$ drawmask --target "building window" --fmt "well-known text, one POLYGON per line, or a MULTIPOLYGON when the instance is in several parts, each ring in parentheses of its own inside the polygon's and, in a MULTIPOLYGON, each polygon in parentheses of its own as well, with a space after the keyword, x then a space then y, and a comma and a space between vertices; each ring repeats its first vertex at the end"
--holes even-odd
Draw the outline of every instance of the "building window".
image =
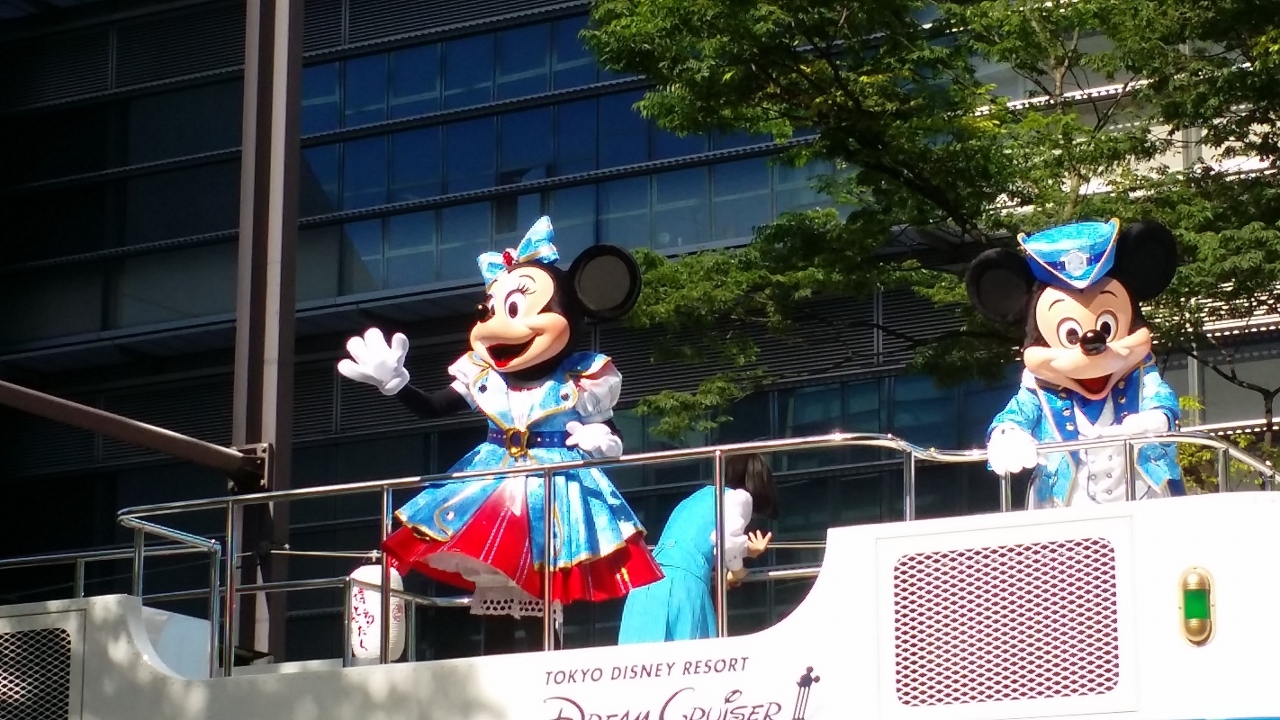
POLYGON ((341 260, 342 280, 342 289, 344 294, 359 294, 383 289, 382 276, 383 246, 382 219, 374 219, 348 223, 342 226, 341 260))
POLYGON ((708 152, 708 140, 706 135, 690 134, 681 136, 661 128, 654 124, 650 124, 650 143, 652 160, 661 160, 678 158, 708 152))
POLYGON ((442 193, 442 176, 440 128, 430 127, 396 133, 390 136, 391 147, 390 166, 390 202, 396 203, 429 198, 437 196, 442 193))
POLYGON ((470 120, 445 126, 445 192, 452 193, 490 188, 495 186, 496 149, 495 144, 495 117, 470 120))
POLYGON ((496 100, 503 100, 545 93, 550 89, 550 66, 551 62, 550 25, 540 24, 502 31, 497 35, 496 100))
POLYGON ((340 295, 339 272, 342 241, 342 226, 333 225, 317 228, 300 230, 298 238, 296 292, 299 302, 336 298, 340 295))
POLYGON ((502 185, 545 179, 551 174, 551 168, 554 161, 553 147, 554 137, 551 108, 538 108, 504 115, 500 118, 498 143, 499 149, 499 177, 502 185))
POLYGON ((772 219, 770 171, 767 158, 754 158, 734 162, 719 164, 712 167, 713 217, 714 224, 711 239, 720 242, 751 240, 756 227, 766 224, 772 219))
POLYGON ((695 245, 707 242, 711 236, 709 204, 709 169, 705 166, 659 174, 654 177, 654 226, 653 235, 654 247, 659 250, 695 245))
POLYGON ((601 243, 615 245, 626 248, 645 247, 649 245, 650 232, 649 219, 649 177, 634 177, 599 184, 599 239, 601 243))
MULTIPOLYGON (((783 437, 801 437, 827 434, 840 431, 844 416, 842 387, 838 385, 823 385, 779 392, 778 405, 780 416, 780 430, 783 437)), ((780 454, 778 469, 785 470, 812 469, 839 463, 843 455, 838 448, 802 450, 780 454)))
POLYGON ((305 67, 302 76, 302 105, 300 123, 301 135, 310 135, 339 129, 339 102, 340 98, 339 81, 339 63, 329 63, 305 67))
POLYGON ((494 57, 494 35, 485 34, 450 41, 444 44, 443 60, 444 72, 443 92, 444 109, 458 109, 487 103, 493 101, 494 57))
MULTIPOLYGON (((515 249, 527 230, 544 214, 543 205, 543 198, 541 194, 528 194, 517 196, 509 196, 495 200, 493 204, 495 247, 515 249)), ((560 251, 559 244, 556 249, 560 251)))
POLYGON ((340 208, 341 144, 328 145, 305 148, 301 151, 300 206, 300 216, 305 217, 336 213, 340 208))
POLYGON ((239 80, 206 85, 132 99, 128 104, 128 164, 140 164, 235 148, 241 145, 243 85, 239 80))
POLYGON ((125 216, 127 244, 132 245, 233 230, 238 225, 240 168, 238 162, 226 162, 187 168, 131 178, 126 182, 126 211, 125 216))
POLYGON ((830 163, 823 161, 812 161, 799 168, 784 162, 774 164, 776 193, 775 198, 775 206, 777 214, 805 211, 820 207, 830 206, 830 200, 815 189, 814 182, 821 175, 831 173, 833 169, 830 163))
POLYGON ((556 106, 556 134, 555 175, 561 176, 594 171, 597 167, 597 124, 598 102, 594 99, 590 99, 556 106))
POLYGON ((633 92, 606 96, 599 99, 599 160, 601 169, 624 166, 646 162, 649 158, 648 145, 648 124, 632 107, 643 97, 643 92, 633 92))
POLYGON ((379 136, 346 142, 343 147, 343 179, 342 190, 344 211, 381 206, 387 203, 388 179, 387 136, 379 136))
POLYGON ((550 214, 555 224, 555 242, 562 260, 570 260, 595 243, 596 219, 597 215, 596 200, 597 189, 595 184, 552 190, 550 214))
POLYGON ((441 210, 441 238, 438 263, 439 280, 476 282, 479 278, 476 262, 477 255, 490 250, 492 233, 490 203, 477 203, 468 205, 451 207, 441 210))
POLYGON ((421 115, 439 111, 441 98, 440 87, 440 54, 438 45, 427 45, 395 51, 390 58, 390 119, 397 119, 421 115))
POLYGON ((233 313, 235 308, 236 243, 222 243, 157 254, 125 258, 114 280, 111 309, 113 329, 184 320, 233 313))
POLYGON ((385 241, 385 270, 384 287, 390 289, 410 287, 429 284, 435 281, 436 212, 419 212, 387 217, 385 241))
POLYGON ((553 84, 555 90, 574 88, 592 84, 597 81, 597 67, 595 59, 579 38, 579 34, 587 25, 586 15, 555 21, 553 28, 554 79, 553 84))
POLYGON ((8 308, 22 308, 21 312, 11 311, 0 314, 0 336, 6 343, 17 343, 61 336, 69 336, 100 332, 103 325, 103 296, 105 277, 102 266, 57 267, 7 279, 0 294, 8 308))
POLYGON ((378 54, 348 59, 344 63, 344 89, 343 98, 345 127, 354 127, 385 121, 387 117, 388 55, 378 54))
POLYGON ((907 375, 894 378, 893 391, 893 433, 909 442, 924 448, 950 449, 959 447, 956 399, 956 390, 939 388, 930 377, 923 375, 907 375))

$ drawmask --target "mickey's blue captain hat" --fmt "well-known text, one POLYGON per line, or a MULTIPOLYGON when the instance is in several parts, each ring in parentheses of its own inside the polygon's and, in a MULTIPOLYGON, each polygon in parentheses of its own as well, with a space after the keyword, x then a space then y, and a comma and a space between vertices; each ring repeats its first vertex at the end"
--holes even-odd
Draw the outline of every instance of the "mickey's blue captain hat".
POLYGON ((1119 226, 1118 218, 1107 222, 1079 222, 1047 229, 1029 236, 1019 234, 1018 241, 1028 255, 1030 267, 1036 279, 1049 285, 1078 290, 1083 290, 1101 279, 1113 265, 1119 226))

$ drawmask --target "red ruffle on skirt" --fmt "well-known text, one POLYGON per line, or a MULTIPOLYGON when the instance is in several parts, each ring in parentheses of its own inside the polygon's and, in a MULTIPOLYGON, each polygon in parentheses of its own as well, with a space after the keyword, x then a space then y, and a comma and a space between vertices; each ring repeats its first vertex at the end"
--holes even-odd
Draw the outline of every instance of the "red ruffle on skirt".
MULTIPOLYGON (((447 584, 474 591, 475 585, 460 574, 431 566, 428 559, 437 554, 456 553, 484 562, 503 574, 534 598, 543 599, 542 567, 534 568, 527 506, 523 498, 524 480, 516 480, 498 489, 480 507, 468 523, 445 542, 419 535, 412 527, 402 527, 391 534, 381 547, 401 575, 411 569, 447 584), (513 511, 511 504, 519 505, 519 512, 513 511)), ((564 605, 577 601, 599 601, 625 597, 630 590, 661 580, 663 574, 644 542, 644 535, 637 530, 623 545, 600 557, 555 570, 552 575, 552 598, 564 605)))

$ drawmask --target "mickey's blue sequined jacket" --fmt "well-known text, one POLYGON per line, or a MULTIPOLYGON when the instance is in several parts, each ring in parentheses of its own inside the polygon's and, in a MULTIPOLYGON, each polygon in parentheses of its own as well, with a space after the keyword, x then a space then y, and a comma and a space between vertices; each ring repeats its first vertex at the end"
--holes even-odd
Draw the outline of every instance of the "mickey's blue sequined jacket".
MULTIPOLYGON (((999 425, 1012 424, 1029 433, 1039 443, 1080 440, 1075 418, 1078 412, 1077 401, 1085 399, 1074 391, 1045 383, 1024 372, 1022 384, 1018 392, 992 422, 987 433, 987 441, 999 425)), ((1171 430, 1180 418, 1177 395, 1160 376, 1153 357, 1149 353, 1140 366, 1114 384, 1109 396, 1114 409, 1114 424, 1119 424, 1127 416, 1141 411, 1158 410, 1166 414, 1171 430)), ((1080 458, 1078 451, 1046 454, 1043 464, 1037 466, 1033 474, 1030 501, 1033 506, 1064 506, 1071 495, 1080 458)), ((1185 493, 1175 443, 1145 444, 1138 449, 1137 467, 1140 478, 1159 490, 1168 482, 1170 494, 1180 495, 1185 493)))

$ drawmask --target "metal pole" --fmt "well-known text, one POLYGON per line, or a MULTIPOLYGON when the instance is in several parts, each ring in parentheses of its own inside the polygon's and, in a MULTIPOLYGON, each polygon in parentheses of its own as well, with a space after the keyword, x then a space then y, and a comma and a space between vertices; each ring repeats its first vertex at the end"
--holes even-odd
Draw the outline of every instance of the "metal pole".
POLYGON ((1012 508, 1012 478, 1010 473, 1003 473, 1000 477, 1000 492, 1001 512, 1004 513, 1010 512, 1012 508))
MULTIPOLYGON (((296 261, 300 143, 299 138, 302 14, 303 0, 247 0, 245 14, 245 42, 233 408, 233 443, 239 446, 266 443, 273 447, 268 490, 288 489, 291 454, 296 298, 296 261)), ((275 593, 248 604, 245 644, 284 660, 287 594, 275 593)), ((288 544, 288 506, 244 506, 244 546, 257 553, 262 548, 288 544)), ((287 558, 263 553, 244 565, 243 573, 251 583, 259 573, 263 581, 287 580, 287 558)))
POLYGON ((344 592, 343 641, 342 667, 350 667, 352 658, 351 637, 352 595, 354 589, 353 580, 349 577, 344 580, 343 586, 344 592))
POLYGON ((915 519, 915 453, 908 449, 904 456, 904 462, 903 471, 904 475, 903 488, 903 521, 911 521, 915 519))
POLYGON ((406 615, 406 624, 405 628, 406 640, 406 662, 416 662, 417 617, 418 605, 416 602, 407 602, 404 604, 406 615))
MULTIPOLYGON (((382 608, 380 650, 380 663, 385 664, 391 661, 390 654, 390 635, 392 602, 391 589, 391 562, 388 553, 381 552, 381 604, 382 608)), ((384 489, 382 493, 382 507, 381 538, 384 543, 390 533, 393 519, 392 502, 392 490, 384 489)))
POLYGON ((135 529, 134 538, 133 572, 132 577, 132 595, 141 598, 143 594, 143 580, 144 564, 145 542, 145 532, 141 529, 135 529))
POLYGON ((1229 454, 1227 448, 1223 447, 1218 449, 1217 476, 1219 488, 1219 492, 1229 492, 1229 454))
POLYGON ((74 565, 73 588, 74 597, 79 600, 85 596, 85 573, 86 563, 84 559, 77 559, 74 565))
POLYGON ((218 676, 219 658, 218 645, 221 632, 219 615, 221 606, 219 594, 221 582, 222 556, 221 547, 215 546, 210 552, 210 569, 209 573, 210 585, 209 601, 210 645, 209 667, 210 679, 218 676))
POLYGON ((0 403, 32 414, 108 437, 124 443, 157 451, 169 456, 221 471, 233 476, 260 475, 258 461, 232 449, 222 447, 94 408, 82 405, 16 385, 0 381, 0 403))
POLYGON ((543 488, 544 492, 543 525, 544 558, 543 579, 543 600, 544 604, 543 621, 543 651, 554 651, 553 585, 552 580, 559 554, 555 546, 554 519, 554 507, 555 495, 553 470, 543 470, 543 488))
POLYGON ((715 546, 716 570, 714 578, 716 622, 717 637, 726 637, 728 633, 727 576, 728 569, 724 553, 725 537, 724 494, 725 487, 724 470, 724 458, 722 450, 716 450, 713 456, 713 482, 715 497, 715 520, 716 542, 715 546))
POLYGON ((236 591, 237 581, 236 571, 239 545, 236 541, 236 509, 234 500, 227 502, 225 552, 225 589, 223 621, 223 673, 227 678, 232 675, 234 663, 234 650, 237 636, 238 614, 238 595, 236 591))
POLYGON ((1133 443, 1130 439, 1126 438, 1123 445, 1126 468, 1126 501, 1132 501, 1136 499, 1136 468, 1135 453, 1136 449, 1133 443))

